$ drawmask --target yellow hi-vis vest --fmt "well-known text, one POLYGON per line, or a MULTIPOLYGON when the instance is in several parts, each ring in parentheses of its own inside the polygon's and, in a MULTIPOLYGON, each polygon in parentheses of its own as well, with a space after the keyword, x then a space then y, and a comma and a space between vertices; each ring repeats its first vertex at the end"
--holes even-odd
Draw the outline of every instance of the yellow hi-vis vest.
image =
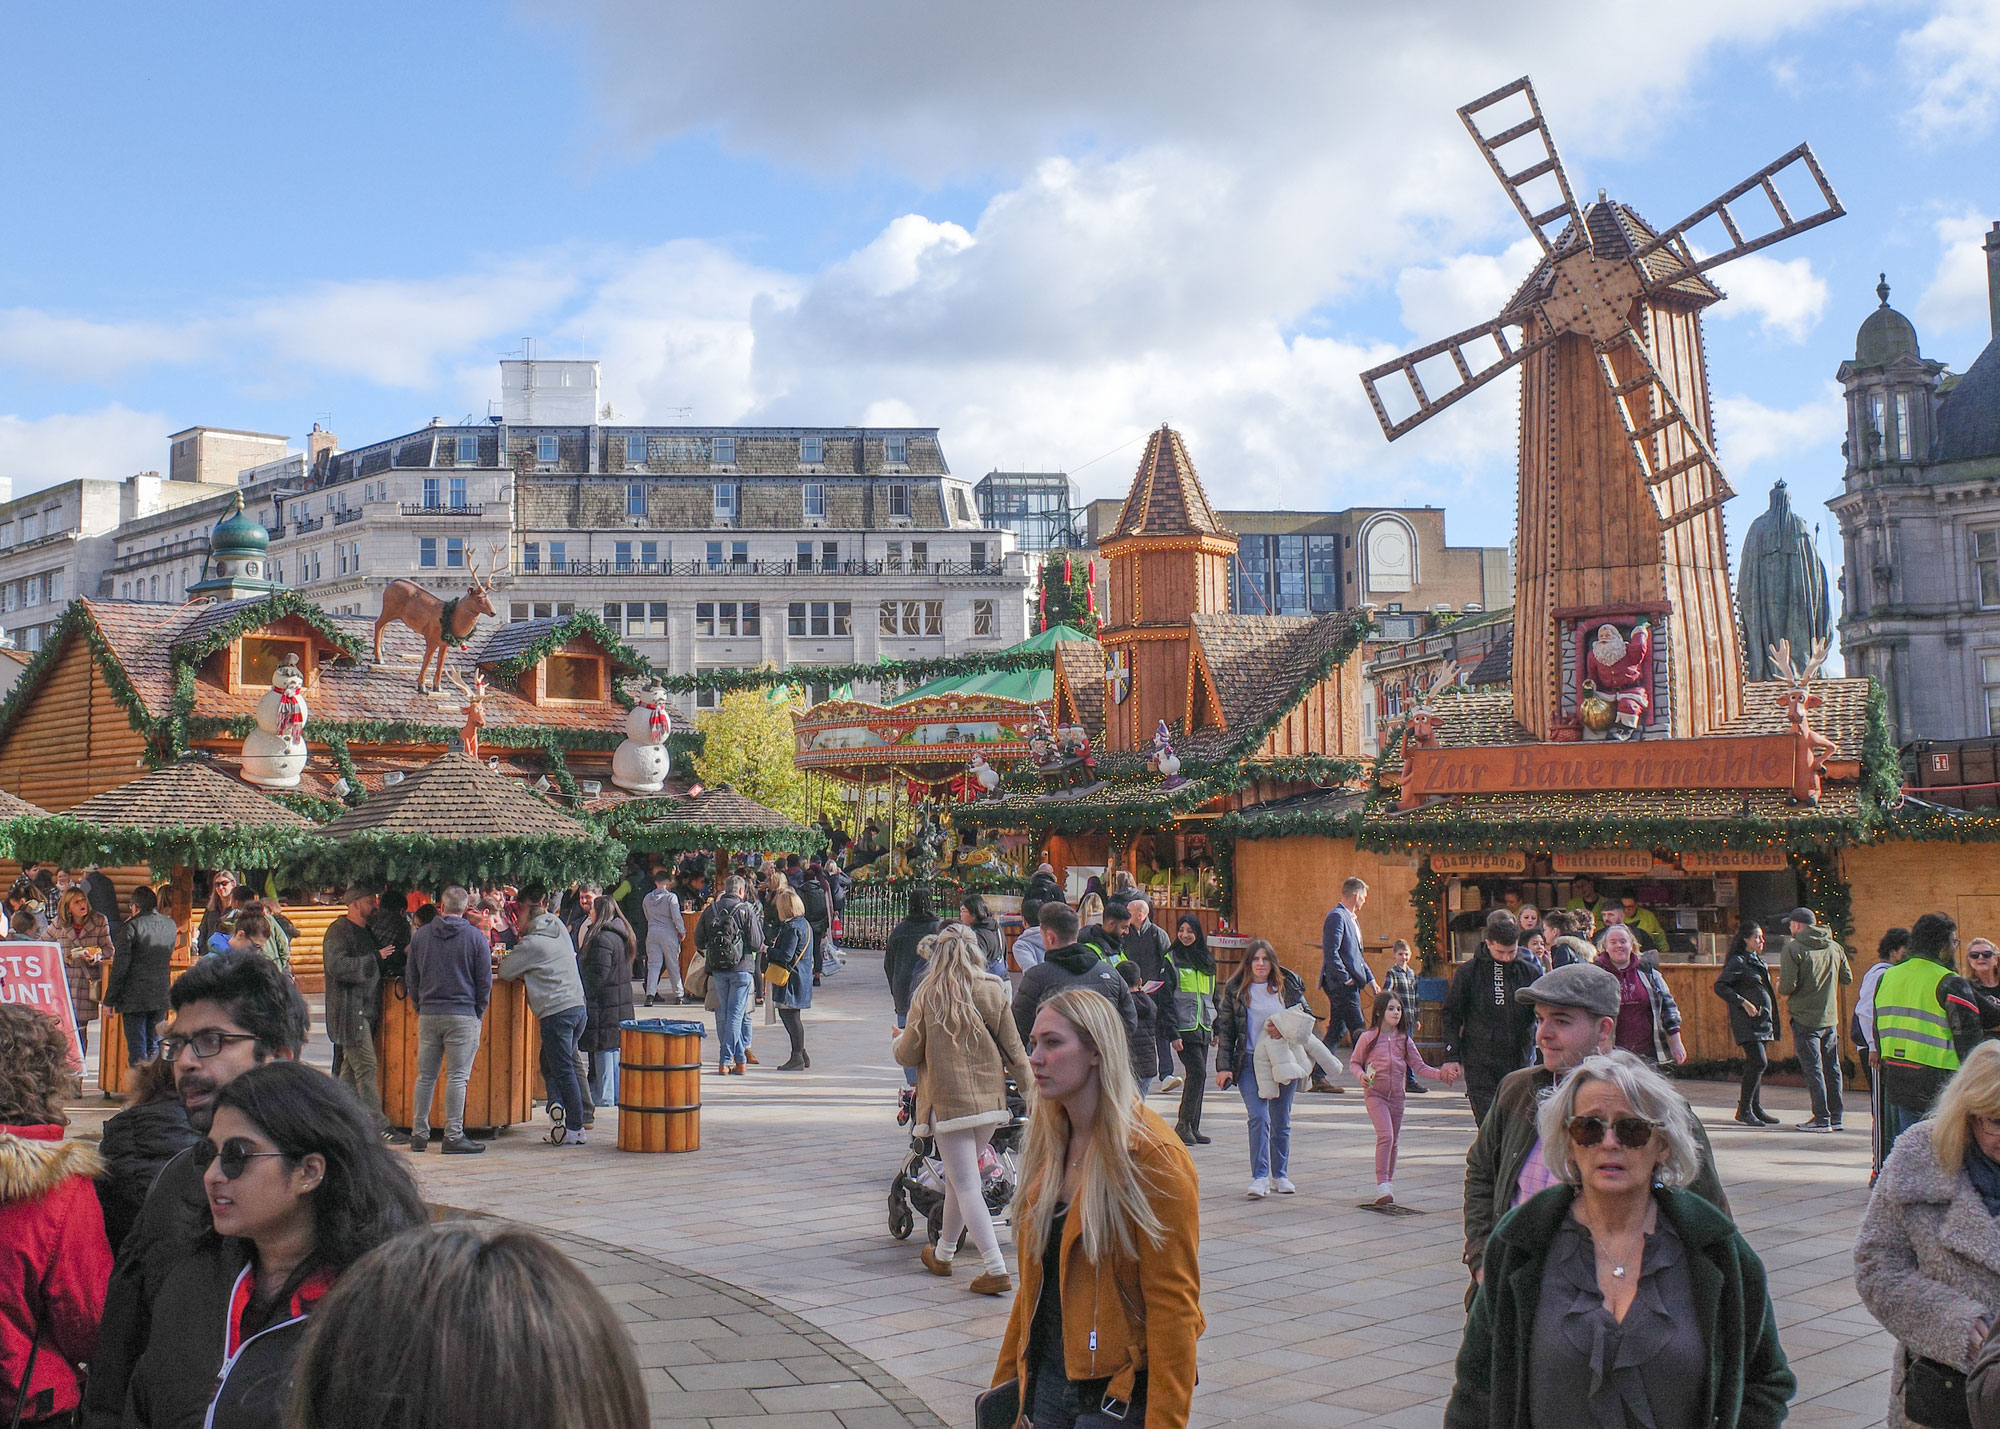
POLYGON ((1940 985, 1953 971, 1925 957, 1910 957, 1884 974, 1877 985, 1875 1003, 1875 1031, 1882 1058, 1955 1072, 1961 1064, 1937 993, 1940 985))

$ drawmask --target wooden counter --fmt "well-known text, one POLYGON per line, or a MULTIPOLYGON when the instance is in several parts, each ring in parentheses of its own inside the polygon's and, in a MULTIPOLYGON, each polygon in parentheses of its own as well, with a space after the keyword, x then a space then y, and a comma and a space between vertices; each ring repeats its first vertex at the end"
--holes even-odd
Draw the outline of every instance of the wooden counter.
MULTIPOLYGON (((531 1119, 530 1085, 537 1045, 535 1021, 529 1011, 522 983, 495 980, 467 1090, 464 1124, 467 1131, 492 1130, 531 1119)), ((376 1036, 382 1109, 392 1126, 406 1129, 410 1126, 417 1075, 417 1018, 398 981, 385 987, 382 1019, 376 1036)), ((445 1077, 441 1067, 430 1114, 433 1130, 443 1129, 445 1077)))

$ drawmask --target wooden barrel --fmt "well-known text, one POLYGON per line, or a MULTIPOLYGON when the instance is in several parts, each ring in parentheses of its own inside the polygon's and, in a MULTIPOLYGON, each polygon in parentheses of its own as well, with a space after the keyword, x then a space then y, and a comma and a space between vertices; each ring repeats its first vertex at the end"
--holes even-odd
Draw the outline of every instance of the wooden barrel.
POLYGON ((687 1021, 645 1020, 621 1022, 618 1149, 626 1151, 655 1152, 692 1152, 700 1148, 701 1080, 703 1023, 687 1021))
MULTIPOLYGON (((493 1130, 532 1119, 533 1110, 529 1097, 530 1029, 535 1023, 528 1010, 522 983, 495 980, 468 1084, 464 1123, 468 1131, 493 1130)), ((375 1033, 383 1113, 393 1127, 408 1128, 412 1116, 417 1067, 417 1018, 398 982, 384 988, 383 1015, 375 1033)), ((445 1078, 442 1066, 429 1115, 433 1130, 443 1129, 445 1078)))

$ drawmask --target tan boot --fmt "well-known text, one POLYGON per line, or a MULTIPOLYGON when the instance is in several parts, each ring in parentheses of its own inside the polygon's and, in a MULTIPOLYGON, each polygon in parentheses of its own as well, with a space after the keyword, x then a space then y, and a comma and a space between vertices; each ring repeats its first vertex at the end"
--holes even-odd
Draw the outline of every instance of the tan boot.
POLYGON ((950 1277, 953 1273, 953 1264, 936 1257, 933 1250, 928 1244, 920 1250, 920 1259, 925 1268, 934 1275, 941 1277, 950 1277))
POLYGON ((970 1282, 967 1288, 973 1293, 990 1296, 997 1296, 1008 1293, 1014 1288, 1011 1275, 1004 1273, 983 1273, 970 1282))

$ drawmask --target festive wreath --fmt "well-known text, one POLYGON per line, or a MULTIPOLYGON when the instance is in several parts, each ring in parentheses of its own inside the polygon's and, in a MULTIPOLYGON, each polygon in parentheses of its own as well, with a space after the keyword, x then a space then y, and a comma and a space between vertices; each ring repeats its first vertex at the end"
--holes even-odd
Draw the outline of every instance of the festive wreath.
POLYGON ((444 602, 440 615, 440 638, 445 646, 454 648, 466 645, 470 632, 463 636, 453 632, 453 623, 456 611, 463 597, 452 597, 444 602))

